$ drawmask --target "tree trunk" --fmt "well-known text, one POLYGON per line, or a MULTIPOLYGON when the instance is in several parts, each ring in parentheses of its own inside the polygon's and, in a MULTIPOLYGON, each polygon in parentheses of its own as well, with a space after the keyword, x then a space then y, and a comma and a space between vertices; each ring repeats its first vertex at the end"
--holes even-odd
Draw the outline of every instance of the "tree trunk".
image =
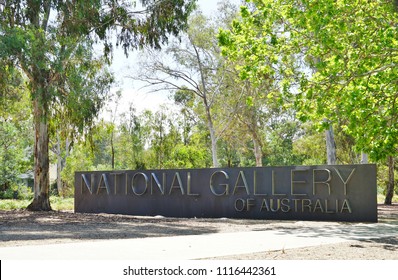
POLYGON ((326 139, 327 157, 327 164, 330 165, 335 165, 337 160, 336 151, 336 147, 335 142, 333 128, 331 124, 328 130, 326 130, 326 139))
POLYGON ((61 174, 63 166, 62 165, 62 161, 63 161, 62 157, 61 148, 61 142, 59 134, 59 132, 57 132, 57 142, 56 146, 57 164, 57 187, 58 195, 62 196, 63 193, 62 184, 61 174))
POLYGON ((368 154, 367 154, 363 152, 361 152, 361 164, 368 164, 368 154))
POLYGON ((65 195, 64 184, 61 174, 63 169, 64 169, 66 163, 66 159, 67 159, 69 155, 69 151, 71 143, 68 139, 69 138, 66 138, 65 143, 65 152, 64 154, 62 153, 61 144, 62 141, 59 135, 59 131, 57 131, 57 143, 55 148, 56 149, 52 151, 56 154, 57 158, 57 187, 58 195, 63 196, 65 195))
POLYGON ((211 143, 212 157, 213 167, 219 167, 218 157, 217 152, 217 140, 215 134, 214 127, 210 126, 212 127, 209 127, 210 133, 211 143))
POLYGON ((203 100, 206 112, 206 116, 208 123, 209 133, 210 131, 211 144, 213 167, 219 167, 218 157, 217 152, 217 139, 215 131, 211 113, 210 110, 210 106, 211 106, 208 101, 207 86, 207 84, 205 80, 205 74, 203 69, 203 65, 199 53, 197 46, 192 42, 191 38, 189 38, 194 49, 196 58, 198 65, 199 69, 202 88, 203 93, 199 94, 199 95, 202 99, 203 100))
POLYGON ((389 177, 386 195, 385 199, 384 204, 389 205, 393 204, 392 203, 392 199, 394 194, 394 160, 393 156, 389 156, 388 159, 388 165, 389 173, 388 177, 389 177))
POLYGON ((262 167, 262 158, 263 154, 262 153, 262 149, 261 144, 257 137, 257 135, 253 135, 254 154, 255 156, 256 162, 256 166, 258 167, 262 167))
POLYGON ((211 116, 210 109, 206 104, 206 112, 208 123, 209 133, 210 131, 211 144, 212 156, 213 166, 211 167, 219 167, 218 157, 217 152, 217 139, 213 123, 211 116))
POLYGON ((61 175, 62 169, 62 157, 58 156, 57 161, 57 188, 58 194, 59 196, 63 196, 63 187, 61 175))
POLYGON ((115 155, 114 140, 114 134, 112 130, 111 137, 111 167, 113 171, 115 168, 115 155))
POLYGON ((52 211, 49 199, 49 137, 47 116, 45 104, 41 104, 40 99, 36 97, 34 101, 34 115, 35 135, 34 158, 34 198, 31 204, 27 208, 28 210, 35 211, 52 211))

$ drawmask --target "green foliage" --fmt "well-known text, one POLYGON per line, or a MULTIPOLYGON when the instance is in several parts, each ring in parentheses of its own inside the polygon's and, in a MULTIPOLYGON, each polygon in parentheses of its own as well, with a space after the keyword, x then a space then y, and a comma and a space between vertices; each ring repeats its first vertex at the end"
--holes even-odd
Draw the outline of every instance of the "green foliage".
POLYGON ((150 144, 145 153, 146 157, 146 166, 149 168, 201 168, 210 166, 211 156, 206 141, 201 133, 196 132, 196 127, 191 127, 188 132, 185 126, 176 126, 184 123, 184 116, 162 109, 154 114, 146 114, 145 125, 149 130, 150 138, 150 144))
POLYGON ((242 139, 238 139, 241 141, 233 141, 234 139, 238 140, 235 136, 227 135, 229 136, 221 138, 218 144, 219 147, 218 152, 219 150, 220 165, 223 167, 228 167, 251 166, 255 166, 255 160, 252 152, 244 148, 246 144, 249 149, 251 148, 250 143, 245 142, 242 146, 242 139))
POLYGON ((50 196, 50 201, 54 211, 74 211, 74 197, 64 198, 57 196, 50 196))
POLYGON ((32 121, 28 93, 21 74, 11 65, 4 60, 0 60, 0 191, 5 191, 17 185, 19 176, 31 169, 32 159, 32 153, 28 146, 32 145, 33 137, 31 130, 32 121))
POLYGON ((73 147, 71 155, 66 159, 66 163, 64 168, 62 171, 61 175, 67 189, 67 193, 72 194, 74 189, 75 171, 89 171, 94 170, 93 160, 92 158, 93 156, 91 152, 84 143, 79 143, 73 147))
POLYGON ((21 172, 20 168, 18 168, 20 163, 23 159, 20 148, 15 146, 15 142, 17 135, 17 130, 13 124, 5 121, 0 123, 1 146, 0 147, 0 190, 7 190, 10 186, 13 183, 17 180, 18 176, 21 172))
POLYGON ((273 130, 269 131, 266 151, 265 161, 265 165, 274 166, 299 165, 303 163, 303 157, 295 153, 293 144, 298 132, 299 127, 298 127, 296 122, 287 120, 286 120, 272 124, 272 129, 273 130))
POLYGON ((303 133, 293 144, 293 152, 297 155, 303 159, 302 164, 305 165, 317 165, 326 164, 327 161, 326 156, 326 147, 325 136, 324 132, 320 132, 314 129, 307 123, 303 128, 303 133))
POLYGON ((183 130, 173 124, 179 122, 180 116, 172 115, 165 109, 154 113, 147 111, 140 114, 136 114, 132 106, 130 112, 120 115, 121 121, 119 125, 103 121, 96 124, 91 132, 91 142, 83 141, 74 145, 70 155, 67 159, 65 167, 62 173, 62 178, 67 185, 67 189, 73 194, 74 178, 74 172, 85 170, 111 170, 112 144, 115 158, 115 169, 150 169, 173 168, 197 168, 210 166, 211 158, 205 140, 198 134, 192 133, 183 141, 183 130))
POLYGON ((354 138, 357 149, 368 152, 373 159, 378 160, 397 153, 398 141, 396 94, 397 90, 395 80, 397 75, 396 70, 398 35, 395 29, 397 17, 390 1, 334 1, 330 0, 316 1, 254 1, 251 8, 244 7, 241 11, 241 19, 234 22, 232 30, 220 31, 219 38, 223 53, 234 60, 240 60, 243 64, 238 67, 242 78, 250 79, 254 82, 263 80, 266 76, 277 76, 282 92, 289 97, 292 92, 296 98, 295 104, 301 120, 312 120, 322 127, 325 119, 342 125, 344 132, 354 138))
POLYGON ((188 146, 181 143, 174 147, 171 153, 170 158, 167 162, 166 165, 167 168, 204 168, 210 166, 210 162, 211 160, 207 148, 203 147, 201 148, 197 146, 191 145, 188 146))
MULTIPOLYGON (((398 48, 397 17, 396 8, 391 1, 366 0, 350 1, 341 1, 325 0, 319 1, 249 0, 247 6, 241 8, 240 18, 234 21, 230 30, 225 29, 220 31, 218 37, 223 54, 236 63, 235 69, 239 71, 240 77, 257 85, 271 78, 276 90, 266 95, 273 97, 277 92, 280 106, 297 109, 297 117, 303 122, 309 121, 316 126, 318 130, 324 130, 333 125, 339 136, 336 142, 339 146, 338 159, 340 163, 357 163, 359 152, 367 152, 372 160, 379 161, 396 156, 398 149, 398 108, 396 103, 398 90, 396 80, 397 74, 398 48)), ((303 156, 304 162, 318 161, 323 159, 314 157, 314 149, 308 144, 308 140, 302 137, 296 144, 296 150, 303 156)), ((283 153, 285 149, 271 151, 271 157, 283 153)), ((388 184, 389 192, 388 197, 392 197, 392 184, 388 184)), ((318 140, 315 145, 320 146, 318 140)))
POLYGON ((18 199, 32 199, 34 195, 32 190, 31 187, 21 184, 19 184, 17 188, 18 195, 18 199))
POLYGON ((27 186, 22 184, 17 184, 19 185, 14 185, 6 190, 2 192, 0 192, 0 199, 18 199, 22 200, 27 199, 32 199, 33 197, 33 193, 31 188, 27 186))

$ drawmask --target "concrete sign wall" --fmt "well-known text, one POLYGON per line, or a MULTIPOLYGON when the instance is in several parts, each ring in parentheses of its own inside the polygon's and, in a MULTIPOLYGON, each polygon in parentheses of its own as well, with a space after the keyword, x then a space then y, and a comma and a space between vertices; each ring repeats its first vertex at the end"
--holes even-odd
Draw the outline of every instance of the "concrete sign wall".
POLYGON ((125 171, 75 172, 75 212, 104 213, 177 217, 219 218, 221 217, 255 219, 305 220, 340 221, 377 222, 377 202, 376 165, 328 165, 324 166, 303 166, 281 167, 196 169, 125 171))

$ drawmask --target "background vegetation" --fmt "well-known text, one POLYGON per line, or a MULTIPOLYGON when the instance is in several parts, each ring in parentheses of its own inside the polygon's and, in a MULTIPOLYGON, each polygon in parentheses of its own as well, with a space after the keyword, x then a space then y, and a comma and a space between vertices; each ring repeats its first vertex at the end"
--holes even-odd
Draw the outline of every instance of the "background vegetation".
MULTIPOLYGON (((159 50, 143 48, 139 59, 132 69, 130 77, 151 91, 168 91, 173 107, 161 107, 155 111, 138 111, 131 103, 127 112, 118 111, 122 93, 100 93, 102 113, 95 117, 86 128, 79 130, 72 124, 80 107, 78 102, 66 111, 63 102, 55 102, 51 112, 49 140, 50 162, 56 167, 57 179, 50 188, 52 209, 73 209, 74 172, 80 170, 104 170, 225 167, 329 164, 328 145, 334 147, 334 164, 359 164, 369 155, 369 162, 378 164, 378 191, 380 203, 392 188, 397 193, 395 162, 398 144, 396 70, 398 44, 397 17, 393 3, 388 1, 334 1, 324 0, 313 6, 311 1, 254 1, 239 8, 226 1, 219 3, 219 11, 212 16, 206 16, 197 10, 189 17, 187 30, 177 39, 171 39, 159 50), (333 139, 325 141, 332 131, 333 139)), ((34 121, 31 88, 28 76, 0 55, 0 209, 18 209, 26 207, 34 196, 30 183, 34 169, 34 121)), ((95 65, 87 64, 86 74, 91 77, 103 75, 106 67, 99 62, 95 65)), ((73 91, 91 91, 94 96, 95 86, 90 84, 86 87, 73 85, 73 91)), ((83 62, 93 55, 82 47, 79 59, 83 62)), ((113 78, 101 79, 101 85, 111 86, 113 78)))

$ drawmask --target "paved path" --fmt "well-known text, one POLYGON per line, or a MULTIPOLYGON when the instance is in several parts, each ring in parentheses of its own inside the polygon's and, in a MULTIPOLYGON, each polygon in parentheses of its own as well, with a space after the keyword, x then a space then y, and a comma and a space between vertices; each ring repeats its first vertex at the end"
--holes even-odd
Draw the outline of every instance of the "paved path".
POLYGON ((318 224, 313 228, 310 223, 303 222, 294 228, 290 228, 274 230, 208 234, 179 236, 112 240, 40 245, 35 245, 12 247, 0 247, 0 259, 7 260, 23 259, 62 260, 170 260, 183 260, 242 254, 311 246, 344 242, 361 239, 376 238, 387 236, 396 236, 398 232, 398 224, 353 224, 325 223, 325 227, 318 224))

